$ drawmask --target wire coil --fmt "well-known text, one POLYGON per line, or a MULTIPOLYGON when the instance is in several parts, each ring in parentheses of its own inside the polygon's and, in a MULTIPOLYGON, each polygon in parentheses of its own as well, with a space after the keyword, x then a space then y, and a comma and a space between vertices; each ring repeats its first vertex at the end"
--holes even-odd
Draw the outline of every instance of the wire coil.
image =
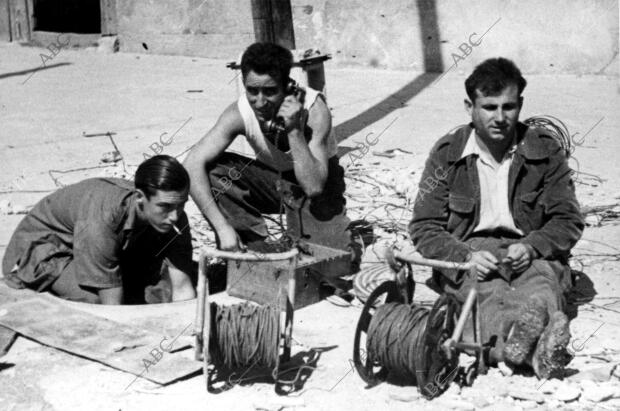
POLYGON ((413 382, 418 380, 417 374, 426 371, 420 369, 422 365, 417 363, 416 359, 423 343, 423 339, 429 313, 428 309, 421 307, 394 302, 384 304, 376 309, 368 328, 366 343, 366 353, 368 361, 386 368, 389 372, 407 379, 413 382))
POLYGON ((443 348, 443 344, 453 332, 456 315, 457 303, 454 299, 443 295, 436 301, 431 310, 408 302, 413 295, 407 296, 403 294, 405 284, 400 285, 395 281, 385 281, 374 290, 368 298, 360 315, 354 338, 353 355, 353 362, 361 378, 371 387, 394 377, 398 378, 399 383, 417 385, 419 390, 427 399, 431 399, 445 391, 454 379, 458 365, 457 356, 447 356, 443 348), (360 349, 364 338, 366 350, 360 349))
POLYGON ((574 152, 573 142, 569 131, 566 125, 559 119, 550 115, 537 115, 524 120, 524 124, 536 128, 540 128, 546 130, 560 145, 564 151, 567 158, 574 152))
POLYGON ((229 368, 246 367, 253 365, 275 368, 278 366, 280 331, 280 312, 279 308, 267 305, 263 306, 247 303, 220 306, 213 302, 210 304, 211 316, 211 321, 209 341, 209 355, 213 362, 229 368))

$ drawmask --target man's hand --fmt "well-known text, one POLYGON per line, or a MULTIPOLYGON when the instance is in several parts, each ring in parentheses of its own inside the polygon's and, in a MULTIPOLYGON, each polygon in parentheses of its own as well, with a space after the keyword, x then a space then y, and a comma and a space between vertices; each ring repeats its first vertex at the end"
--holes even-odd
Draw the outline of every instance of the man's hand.
POLYGON ((470 263, 474 265, 476 269, 479 282, 480 281, 484 281, 492 272, 496 272, 498 269, 497 265, 499 262, 495 256, 491 252, 482 250, 484 251, 478 251, 472 252, 468 261, 470 263))
POLYGON ((219 246, 220 250, 227 251, 233 251, 244 250, 245 248, 235 229, 231 225, 226 225, 221 229, 217 231, 218 236, 219 240, 219 246))
POLYGON ((507 250, 506 258, 504 258, 502 262, 511 264, 511 267, 514 272, 520 273, 524 271, 529 268, 533 261, 536 256, 536 251, 529 245, 521 243, 516 243, 510 245, 507 250))
POLYGON ((287 133, 295 129, 302 130, 304 122, 302 117, 304 113, 303 106, 294 95, 290 95, 285 97, 285 98, 281 104, 278 112, 276 116, 283 119, 285 128, 287 133))

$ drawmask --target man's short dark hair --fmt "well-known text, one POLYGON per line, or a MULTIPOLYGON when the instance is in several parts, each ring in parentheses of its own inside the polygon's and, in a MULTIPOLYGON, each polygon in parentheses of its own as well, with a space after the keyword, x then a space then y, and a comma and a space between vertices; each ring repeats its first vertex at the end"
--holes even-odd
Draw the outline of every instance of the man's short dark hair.
POLYGON ((135 188, 143 191, 146 195, 147 199, 156 194, 157 190, 168 191, 183 191, 188 189, 190 184, 190 178, 188 173, 178 160, 173 157, 166 155, 157 155, 148 159, 139 165, 135 175, 135 188))
POLYGON ((288 49, 273 43, 258 42, 253 44, 246 49, 242 56, 241 63, 241 70, 244 81, 249 72, 253 71, 260 75, 267 74, 283 85, 287 82, 293 62, 293 58, 292 54, 288 49))
POLYGON ((517 66, 511 60, 502 57, 487 59, 476 67, 471 75, 465 80, 465 86, 467 94, 471 102, 474 103, 476 96, 476 89, 484 96, 492 96, 500 94, 505 88, 511 85, 517 85, 519 97, 527 84, 517 66))

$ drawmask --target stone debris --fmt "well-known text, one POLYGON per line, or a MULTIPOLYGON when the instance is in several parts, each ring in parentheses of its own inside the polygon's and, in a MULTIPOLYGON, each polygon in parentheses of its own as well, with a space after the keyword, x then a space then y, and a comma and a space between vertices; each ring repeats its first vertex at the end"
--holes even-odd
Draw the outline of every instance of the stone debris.
POLYGON ((610 399, 614 397, 614 396, 617 391, 610 387, 597 387, 597 388, 587 392, 584 392, 584 398, 594 402, 602 402, 610 399))
POLYGON ((14 215, 21 214, 27 214, 29 210, 29 208, 25 206, 21 205, 13 205, 13 207, 9 214, 16 214, 14 215))
POLYGON ((112 341, 108 344, 108 348, 109 352, 118 352, 131 349, 137 348, 146 345, 144 344, 125 344, 121 341, 112 341))
POLYGON ((305 400, 299 397, 295 398, 280 397, 276 399, 271 399, 254 403, 253 406, 255 410, 260 411, 277 411, 289 408, 305 407, 305 400))
POLYGON ((467 401, 462 400, 457 397, 445 397, 443 396, 433 400, 433 406, 437 405, 439 409, 442 407, 451 409, 456 410, 473 411, 477 408, 473 404, 467 401))
POLYGON ((493 397, 496 395, 494 391, 490 389, 485 386, 481 386, 480 388, 466 387, 461 387, 461 397, 465 399, 470 401, 475 404, 477 408, 482 408, 489 404, 493 401, 493 397))
POLYGON ((410 402, 418 400, 421 396, 418 390, 414 387, 390 387, 388 394, 389 398, 392 400, 403 402, 410 402))
POLYGON ((587 226, 593 227, 597 227, 601 225, 602 217, 598 215, 589 215, 585 217, 585 222, 587 226))
POLYGON ((10 201, 6 200, 0 200, 0 214, 8 214, 11 209, 11 205, 10 201))
POLYGON ((589 357, 605 355, 605 343, 596 338, 594 335, 583 348, 574 355, 579 356, 589 357))
POLYGON ((538 390, 544 394, 553 394, 559 389, 560 385, 559 381, 555 379, 550 379, 552 380, 544 380, 537 385, 537 390, 538 390))
POLYGON ((512 376, 513 374, 513 370, 504 362, 499 362, 497 366, 501 373, 505 376, 512 376))
POLYGON ((490 398, 479 397, 475 397, 468 400, 477 408, 475 409, 483 408, 489 405, 493 402, 492 397, 489 399, 490 398))
POLYGON ((527 390, 523 390, 511 389, 508 394, 511 397, 518 400, 533 401, 539 404, 545 403, 545 399, 543 394, 537 391, 527 390))
POLYGON ((586 368, 582 368, 579 373, 569 377, 569 380, 577 382, 585 380, 588 380, 596 382, 605 382, 610 380, 612 373, 614 369, 617 364, 598 364, 597 366, 586 368))
POLYGON ((556 392, 555 390, 554 396, 556 399, 565 402, 569 402, 577 400, 581 396, 581 392, 580 388, 572 385, 564 384, 559 386, 556 392))
POLYGON ((0 214, 10 215, 27 214, 29 210, 29 208, 25 206, 17 204, 13 205, 9 200, 0 200, 0 214))
POLYGON ((545 405, 547 406, 547 409, 551 410, 555 409, 559 409, 565 405, 564 403, 556 399, 550 398, 552 399, 547 400, 545 405))
POLYGON ((473 366, 476 360, 476 356, 467 354, 468 353, 460 353, 459 356, 459 361, 458 359, 459 366, 466 370, 470 367, 473 366))
POLYGON ((582 394, 583 398, 596 403, 605 401, 620 395, 620 387, 607 384, 603 385, 604 384, 598 385, 591 381, 581 381, 582 394))
POLYGON ((620 363, 616 363, 618 364, 615 364, 615 367, 612 373, 612 374, 616 379, 620 379, 620 363))
POLYGON ((449 387, 444 393, 443 395, 444 395, 447 397, 453 396, 456 397, 461 393, 461 389, 459 385, 455 383, 452 383, 449 387))
POLYGON ((539 404, 534 401, 528 400, 524 401, 520 401, 518 405, 522 407, 524 409, 532 409, 537 407, 538 405, 539 404))
MULTIPOLYGON (((501 397, 508 397, 510 389, 507 383, 508 379, 502 376, 499 370, 495 368, 488 369, 487 375, 479 375, 476 379, 473 387, 463 389, 463 394, 481 392, 486 398, 501 397)), ((514 379, 518 376, 513 376, 511 379, 512 386, 514 386, 514 379)))
POLYGON ((117 36, 102 36, 97 42, 97 52, 109 54, 110 53, 115 53, 119 51, 119 41, 117 36))
POLYGON ((103 163, 114 163, 119 162, 122 158, 121 154, 117 151, 110 151, 112 152, 107 152, 103 154, 101 159, 99 160, 103 163))

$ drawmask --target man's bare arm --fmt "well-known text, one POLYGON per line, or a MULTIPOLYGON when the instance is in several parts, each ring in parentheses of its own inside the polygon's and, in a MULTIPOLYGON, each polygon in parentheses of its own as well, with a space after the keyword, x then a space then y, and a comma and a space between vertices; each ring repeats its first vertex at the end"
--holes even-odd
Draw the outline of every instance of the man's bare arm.
POLYGON ((190 276, 186 273, 178 269, 173 266, 169 265, 168 268, 168 272, 169 280, 171 285, 172 293, 172 302, 183 301, 195 298, 196 296, 196 292, 192 284, 190 276))
POLYGON ((306 126, 310 129, 312 134, 310 139, 307 143, 304 135, 303 126, 291 129, 288 134, 289 143, 294 161, 294 171, 297 179, 304 192, 310 197, 318 195, 323 191, 328 173, 328 158, 327 147, 328 139, 331 128, 331 115, 325 101, 319 97, 309 110, 306 126))
POLYGON ((243 123, 235 102, 224 111, 214 126, 192 149, 184 162, 185 167, 189 173, 191 182, 190 189, 190 195, 218 235, 221 249, 234 249, 238 247, 236 237, 236 233, 224 216, 216 203, 211 190, 211 185, 205 168, 216 159, 232 142, 237 135, 243 132, 243 123))

